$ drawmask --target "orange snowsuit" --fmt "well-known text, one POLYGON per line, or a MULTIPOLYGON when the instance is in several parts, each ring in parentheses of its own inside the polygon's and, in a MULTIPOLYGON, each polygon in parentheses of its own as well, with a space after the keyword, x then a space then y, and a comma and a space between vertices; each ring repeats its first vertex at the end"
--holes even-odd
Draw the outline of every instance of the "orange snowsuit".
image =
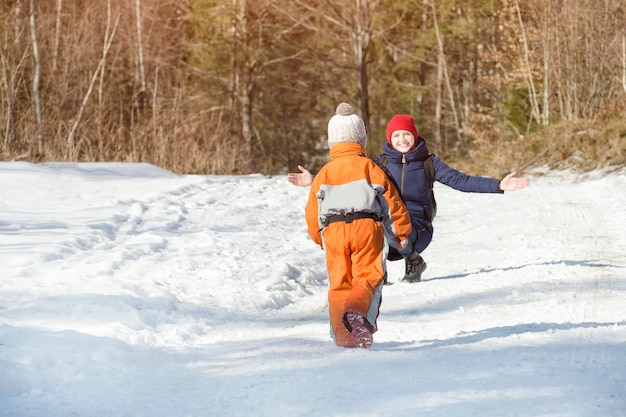
POLYGON ((383 170, 372 160, 366 157, 365 149, 358 143, 339 143, 330 149, 331 161, 326 164, 315 177, 311 186, 308 201, 305 209, 308 231, 313 241, 325 248, 329 285, 328 294, 331 334, 337 345, 349 347, 355 346, 344 322, 345 312, 352 310, 363 316, 372 333, 377 330, 376 320, 379 312, 388 246, 385 242, 384 226, 390 235, 400 239, 406 239, 411 231, 411 221, 407 210, 398 192, 386 176, 383 170))

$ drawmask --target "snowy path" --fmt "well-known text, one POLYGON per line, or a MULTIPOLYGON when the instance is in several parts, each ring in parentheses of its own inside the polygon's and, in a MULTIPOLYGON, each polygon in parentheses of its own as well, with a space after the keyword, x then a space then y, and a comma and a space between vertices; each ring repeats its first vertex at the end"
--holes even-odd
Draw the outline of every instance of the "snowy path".
MULTIPOLYGON (((100 164, 38 166, 19 163, 0 163, 0 184, 4 194, 0 207, 0 417, 185 416, 626 416, 626 175, 595 173, 584 179, 553 172, 532 178, 530 189, 505 195, 463 194, 438 184, 435 189, 439 207, 434 241, 424 254, 428 266, 422 283, 385 286, 378 333, 371 351, 335 348, 328 336, 324 255, 307 237, 303 214, 307 190, 289 185, 284 177, 176 176, 148 165, 100 164)), ((402 261, 389 265, 391 282, 403 274, 402 261)))

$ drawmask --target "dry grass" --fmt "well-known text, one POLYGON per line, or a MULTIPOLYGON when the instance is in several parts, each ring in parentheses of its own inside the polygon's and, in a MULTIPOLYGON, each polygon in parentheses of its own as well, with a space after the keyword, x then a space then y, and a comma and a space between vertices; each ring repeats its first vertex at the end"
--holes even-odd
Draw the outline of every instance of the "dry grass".
MULTIPOLYGON (((32 162, 61 161, 93 162, 100 161, 148 162, 180 174, 240 174, 249 172, 249 162, 243 159, 244 149, 229 137, 225 128, 213 114, 198 116, 183 121, 179 120, 174 112, 162 113, 159 124, 145 123, 153 128, 143 130, 139 127, 125 131, 109 132, 98 138, 91 138, 89 129, 80 130, 77 139, 77 159, 68 159, 65 135, 57 134, 56 140, 47 141, 45 158, 32 153, 32 141, 21 141, 6 160, 24 160, 32 162)), ((501 177, 512 171, 517 171, 519 175, 524 175, 537 167, 547 167, 553 169, 573 169, 581 173, 609 166, 626 166, 626 118, 614 118, 604 122, 583 120, 555 124, 529 136, 521 136, 513 140, 495 139, 478 141, 468 158, 442 156, 446 163, 469 174, 501 177)), ((270 175, 277 174, 269 169, 265 172, 259 168, 260 173, 270 175)))
POLYGON ((509 172, 516 170, 521 175, 537 167, 548 167, 552 169, 573 169, 579 172, 585 172, 610 166, 626 166, 626 118, 615 118, 607 121, 595 121, 581 120, 573 122, 559 122, 529 136, 521 136, 514 140, 500 140, 484 143, 472 153, 473 158, 460 159, 453 161, 452 165, 470 174, 500 177, 509 172))

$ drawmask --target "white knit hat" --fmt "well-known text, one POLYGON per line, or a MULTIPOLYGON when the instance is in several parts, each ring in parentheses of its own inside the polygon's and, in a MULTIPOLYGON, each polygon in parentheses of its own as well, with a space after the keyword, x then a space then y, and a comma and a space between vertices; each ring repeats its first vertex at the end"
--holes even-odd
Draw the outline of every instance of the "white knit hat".
POLYGON ((330 120, 328 124, 328 144, 330 148, 339 143, 350 142, 359 143, 365 148, 367 144, 367 136, 365 126, 363 120, 359 116, 355 114, 352 107, 348 104, 344 102, 339 104, 334 115, 330 120))

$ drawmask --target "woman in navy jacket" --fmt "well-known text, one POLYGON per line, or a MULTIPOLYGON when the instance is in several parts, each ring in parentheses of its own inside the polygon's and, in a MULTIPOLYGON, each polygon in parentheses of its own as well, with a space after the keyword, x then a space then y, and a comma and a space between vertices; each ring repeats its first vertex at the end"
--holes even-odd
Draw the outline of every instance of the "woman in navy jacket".
MULTIPOLYGON (((515 177, 515 171, 501 180, 494 178, 467 175, 449 166, 434 155, 429 154, 426 143, 418 134, 413 118, 407 115, 398 114, 391 119, 387 126, 387 142, 384 147, 384 152, 376 158, 377 163, 384 167, 398 188, 410 214, 413 230, 409 237, 413 245, 414 253, 405 259, 406 267, 405 275, 402 281, 409 282, 420 282, 422 273, 426 268, 426 264, 420 254, 427 248, 433 237, 432 221, 434 217, 435 202, 433 197, 431 183, 428 177, 425 161, 430 157, 434 171, 434 180, 464 192, 489 193, 499 193, 524 189, 529 183, 528 179, 515 177)), ((295 185, 306 186, 312 183, 312 175, 305 168, 298 166, 301 173, 288 173, 288 181, 295 185)), ((388 259, 393 260, 401 259, 401 255, 392 249, 388 259)), ((395 249, 395 241, 388 239, 389 246, 395 249)))
MULTIPOLYGON (((428 177, 427 162, 434 168, 434 180, 464 192, 489 193, 502 193, 506 190, 512 191, 524 188, 529 182, 525 179, 515 178, 515 172, 501 180, 485 177, 467 175, 449 166, 434 155, 430 155, 426 143, 419 135, 412 117, 401 114, 394 116, 387 125, 387 142, 384 147, 384 152, 375 159, 385 167, 395 182, 409 211, 413 228, 411 239, 417 253, 406 259, 406 274, 402 281, 413 282, 420 282, 422 273, 426 268, 426 264, 419 254, 423 252, 431 242, 433 235, 432 221, 434 217, 435 203, 432 191, 432 182, 428 177)), ((391 259, 401 259, 396 255, 391 251, 391 259)), ((388 242, 393 247, 395 242, 388 242)))

